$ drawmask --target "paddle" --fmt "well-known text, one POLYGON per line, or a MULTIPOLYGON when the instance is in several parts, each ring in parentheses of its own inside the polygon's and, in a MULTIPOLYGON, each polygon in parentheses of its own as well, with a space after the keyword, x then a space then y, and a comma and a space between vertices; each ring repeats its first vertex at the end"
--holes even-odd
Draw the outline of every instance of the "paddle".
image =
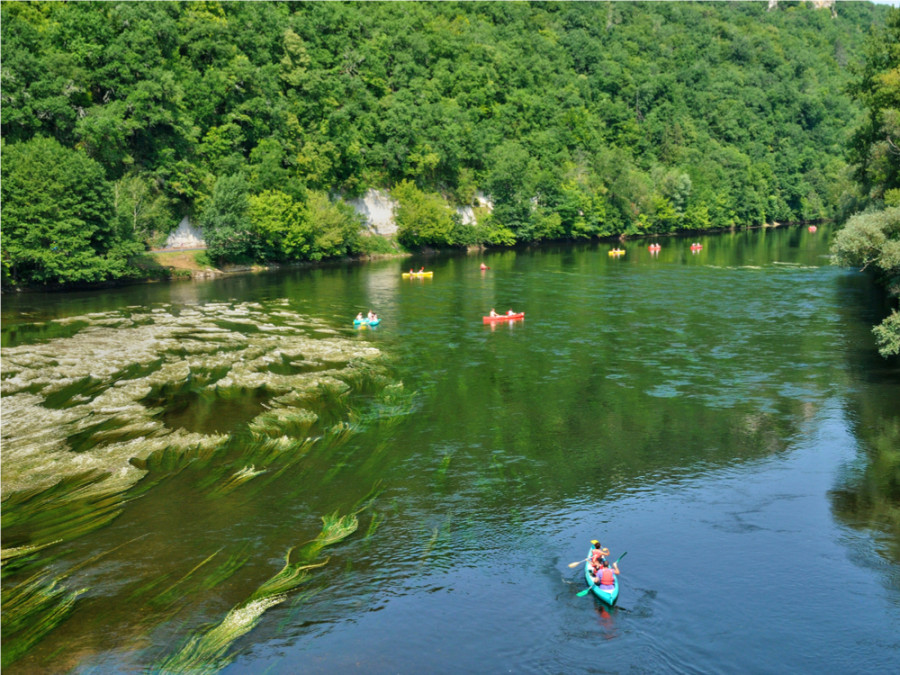
POLYGON ((568 566, 571 568, 574 568, 580 564, 587 561, 588 560, 590 556, 589 557, 569 564, 568 566))
MULTIPOLYGON (((577 592, 577 597, 582 597, 591 591, 591 590, 595 585, 592 580, 588 588, 578 593, 577 592)), ((621 554, 613 563, 614 565, 620 561, 627 553, 627 551, 621 554)))

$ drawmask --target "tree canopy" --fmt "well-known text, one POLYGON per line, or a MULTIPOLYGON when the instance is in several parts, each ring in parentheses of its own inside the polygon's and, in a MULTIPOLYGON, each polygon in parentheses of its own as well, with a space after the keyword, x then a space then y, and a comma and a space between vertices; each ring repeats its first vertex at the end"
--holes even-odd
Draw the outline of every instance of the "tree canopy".
POLYGON ((127 258, 137 252, 136 242, 119 234, 113 221, 112 196, 101 166, 81 151, 66 149, 52 138, 36 137, 26 142, 4 146, 2 154, 3 256, 3 271, 10 279, 49 284, 76 282, 95 282, 127 276, 127 258))
MULTIPOLYGON (((507 244, 519 241, 665 232, 839 216, 859 199, 848 169, 846 129, 855 128, 863 110, 847 91, 859 67, 867 67, 865 40, 871 29, 885 30, 888 8, 864 3, 842 3, 836 18, 805 3, 780 3, 774 12, 764 3, 235 2, 44 3, 2 2, 2 134, 8 149, 44 136, 95 161, 113 194, 114 219, 140 240, 150 240, 189 215, 200 223, 222 223, 222 186, 245 182, 247 208, 238 227, 247 235, 246 247, 219 248, 220 256, 291 259, 342 254, 359 247, 357 226, 359 221, 338 204, 341 197, 409 182, 430 199, 439 197, 452 207, 473 206, 480 191, 493 203, 493 212, 470 228, 451 227, 433 207, 428 236, 411 235, 410 244, 507 244), (298 214, 321 211, 324 194, 342 216, 326 236, 298 214)), ((871 184, 894 190, 897 175, 871 152, 859 173, 871 184)), ((855 138, 858 157, 878 130, 897 122, 883 111, 855 138)), ((868 93, 881 103, 890 83, 870 68, 868 93)))

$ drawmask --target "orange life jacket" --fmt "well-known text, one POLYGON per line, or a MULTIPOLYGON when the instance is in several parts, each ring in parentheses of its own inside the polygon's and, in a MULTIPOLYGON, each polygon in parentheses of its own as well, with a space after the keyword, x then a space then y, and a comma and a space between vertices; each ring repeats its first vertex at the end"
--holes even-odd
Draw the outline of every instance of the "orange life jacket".
POLYGON ((615 575, 613 569, 606 567, 608 568, 603 568, 599 571, 600 585, 614 585, 615 581, 615 575))

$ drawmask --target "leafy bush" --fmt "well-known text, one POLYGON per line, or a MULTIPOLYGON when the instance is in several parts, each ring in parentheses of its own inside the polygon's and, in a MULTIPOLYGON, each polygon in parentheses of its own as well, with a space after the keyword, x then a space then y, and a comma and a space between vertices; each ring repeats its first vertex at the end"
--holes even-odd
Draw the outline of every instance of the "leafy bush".
POLYGON ((54 139, 38 137, 26 142, 2 146, 2 192, 3 214, 2 259, 5 273, 13 283, 36 284, 54 284, 96 282, 128 276, 128 258, 144 249, 140 244, 120 235, 114 223, 112 193, 101 166, 81 151, 66 149, 54 139))
POLYGON ((397 237, 401 244, 410 248, 416 248, 427 245, 456 245, 455 236, 455 215, 441 196, 433 193, 426 193, 416 187, 414 183, 404 180, 394 187, 392 194, 398 203, 394 215, 397 228, 397 237))

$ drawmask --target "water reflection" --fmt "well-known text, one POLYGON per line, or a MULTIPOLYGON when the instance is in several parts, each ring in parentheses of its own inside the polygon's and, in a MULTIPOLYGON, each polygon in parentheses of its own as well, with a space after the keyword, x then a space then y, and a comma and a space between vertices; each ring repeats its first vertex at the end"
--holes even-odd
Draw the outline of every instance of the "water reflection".
POLYGON ((610 608, 600 601, 596 599, 594 608, 598 618, 598 624, 602 630, 603 637, 607 640, 611 640, 617 638, 616 625, 613 614, 617 611, 617 608, 610 608))

